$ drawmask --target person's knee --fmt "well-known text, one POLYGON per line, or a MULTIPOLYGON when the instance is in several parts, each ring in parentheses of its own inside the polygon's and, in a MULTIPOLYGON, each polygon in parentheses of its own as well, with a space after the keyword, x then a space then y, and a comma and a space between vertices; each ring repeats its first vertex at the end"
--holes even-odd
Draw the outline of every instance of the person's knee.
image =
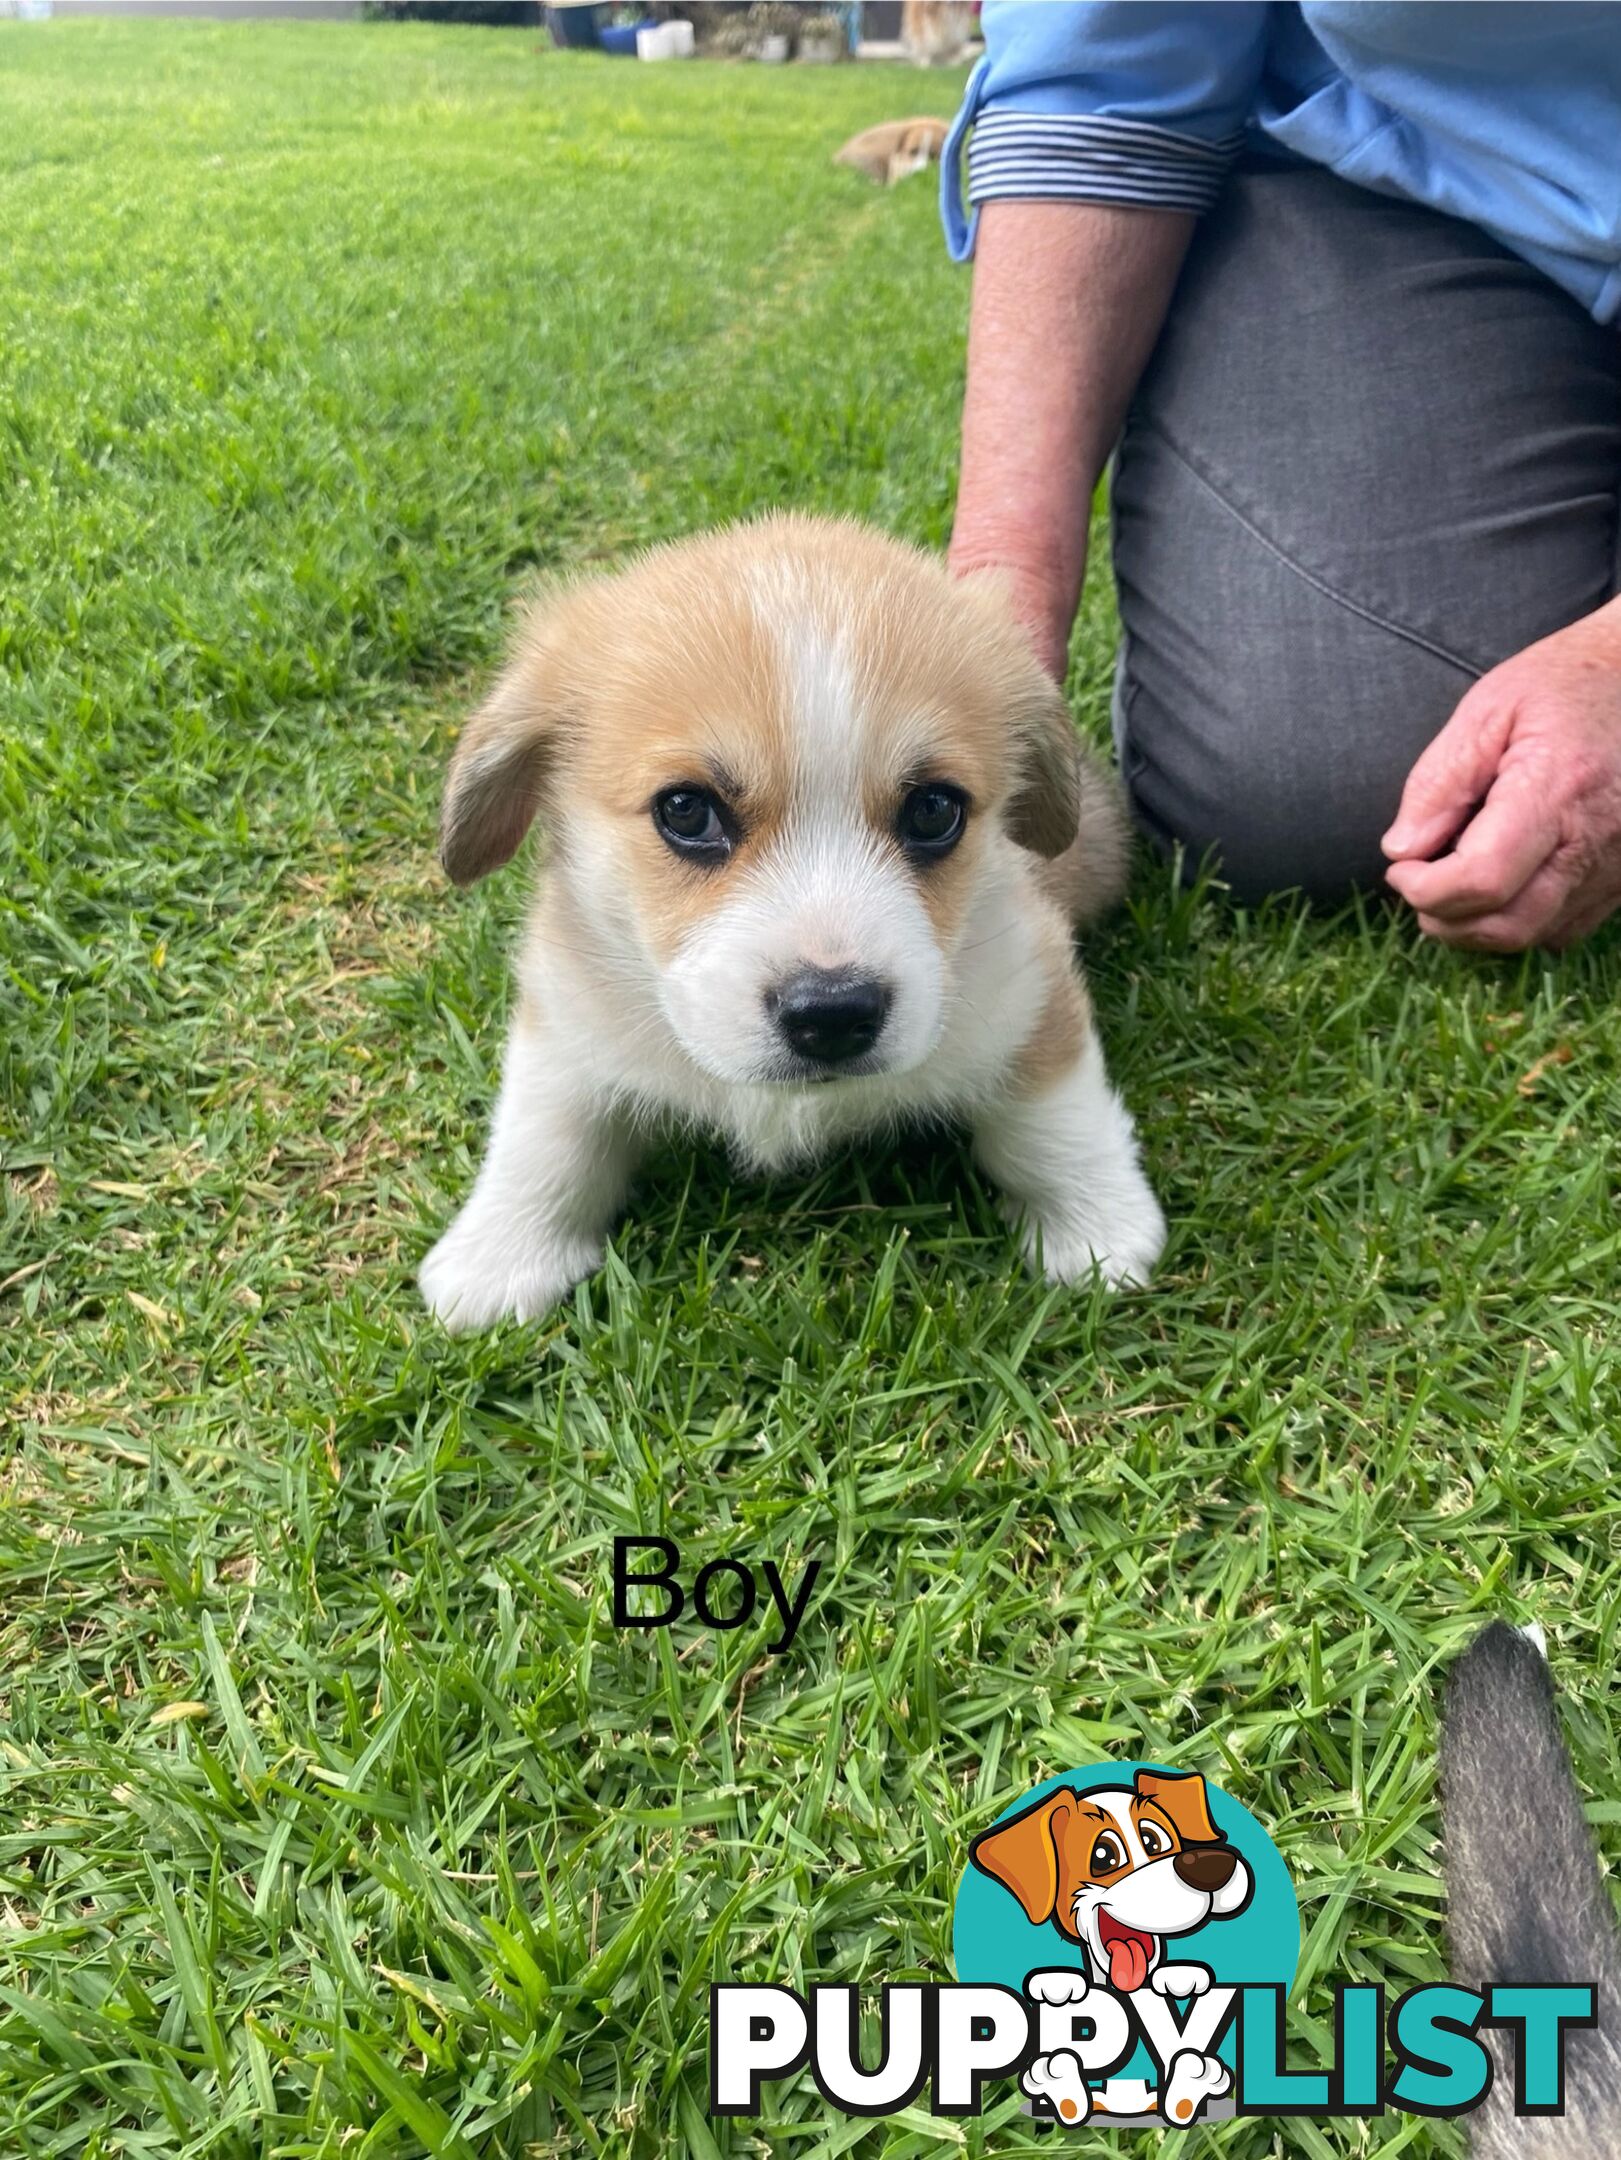
POLYGON ((1381 883, 1384 859, 1378 841, 1394 810, 1382 815, 1361 801, 1343 802, 1320 790, 1308 803, 1294 789, 1234 773, 1230 788, 1194 800, 1165 783, 1164 776, 1140 767, 1128 783, 1135 820, 1162 856, 1179 855, 1184 876, 1191 877, 1205 866, 1236 899, 1251 903, 1276 895, 1301 892, 1318 904, 1338 904, 1356 892, 1376 890, 1381 883))
POLYGON ((1449 714, 1466 682, 1444 662, 1371 631, 1361 655, 1342 649, 1325 669, 1325 644, 1304 638, 1297 648, 1274 649, 1264 671, 1235 646, 1209 652, 1204 683, 1165 677, 1150 655, 1126 651, 1118 713, 1122 768, 1138 822, 1162 850, 1180 849, 1189 873, 1208 860, 1234 895, 1246 901, 1296 890, 1323 904, 1383 888, 1382 835, 1394 819, 1411 763, 1449 714))
POLYGON ((1164 845, 1179 845, 1191 865, 1213 852, 1222 876, 1243 899, 1298 889, 1323 902, 1383 884, 1382 835, 1394 818, 1410 768, 1473 680, 1470 668, 1391 623, 1344 601, 1257 534, 1150 431, 1130 442, 1116 473, 1115 563, 1123 636, 1115 718, 1123 771, 1142 825, 1164 845))

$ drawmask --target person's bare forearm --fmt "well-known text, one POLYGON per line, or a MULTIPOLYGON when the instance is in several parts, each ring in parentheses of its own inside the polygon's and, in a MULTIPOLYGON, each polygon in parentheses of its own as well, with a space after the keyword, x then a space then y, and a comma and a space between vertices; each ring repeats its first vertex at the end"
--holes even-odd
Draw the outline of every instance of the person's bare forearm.
POLYGON ((1161 325, 1196 220, 1183 212, 1042 201, 985 204, 976 246, 958 500, 949 560, 955 573, 1000 568, 1046 667, 1061 676, 1084 569, 1090 499, 1161 325))

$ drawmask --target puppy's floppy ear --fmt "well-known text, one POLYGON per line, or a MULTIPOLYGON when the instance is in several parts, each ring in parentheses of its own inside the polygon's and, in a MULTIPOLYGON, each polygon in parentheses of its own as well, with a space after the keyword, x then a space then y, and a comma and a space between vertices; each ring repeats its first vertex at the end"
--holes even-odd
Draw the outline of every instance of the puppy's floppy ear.
POLYGON ((1013 1818, 979 1835, 970 1843, 970 1860, 1014 1894, 1031 1922, 1040 1926, 1052 1918, 1057 1908, 1061 1885, 1056 1830, 1073 1810, 1073 1794, 1061 1789, 1013 1818))
POLYGON ((448 875, 458 885, 469 885, 512 858, 540 807, 570 716, 570 698, 563 679, 555 608, 542 606, 527 619, 504 670, 486 699, 470 718, 457 745, 446 782, 440 818, 440 859, 448 875))
POLYGON ((1169 1818, 1184 1842, 1194 1844, 1224 1842, 1210 1814, 1204 1778, 1197 1773, 1173 1774, 1138 1771, 1134 1779, 1134 1788, 1138 1798, 1153 1801, 1169 1818))
POLYGON ((1008 806, 1008 831, 1016 843, 1050 860, 1063 854, 1076 840, 1080 816, 1080 751, 1072 716, 1059 688, 1032 659, 1027 680, 1021 684, 1013 707, 1021 770, 1008 806))
POLYGON ((1081 813, 1081 751, 1073 719, 1062 692, 1036 658, 1028 634, 1017 619, 1004 572, 979 569, 962 578, 961 587, 979 610, 996 652, 998 698, 1007 718, 1016 766, 1006 811, 1008 835, 1018 844, 1050 860, 1064 854, 1077 839, 1081 813))

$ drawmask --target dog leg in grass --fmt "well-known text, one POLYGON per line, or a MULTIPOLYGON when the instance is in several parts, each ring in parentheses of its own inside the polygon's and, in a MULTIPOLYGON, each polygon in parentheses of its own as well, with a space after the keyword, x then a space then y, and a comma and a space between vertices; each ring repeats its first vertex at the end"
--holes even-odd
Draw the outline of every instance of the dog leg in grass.
POLYGON ((974 1132, 975 1155, 1003 1193, 1010 1216, 1023 1216, 1025 1255, 1055 1282, 1081 1282, 1095 1269, 1109 1286, 1146 1282, 1165 1242, 1165 1220, 1139 1163, 1133 1122, 1109 1083, 1097 1032, 1087 1025, 1073 1063, 1031 1092, 1012 1092, 979 1115, 974 1132))
POLYGON ((418 1282, 427 1305, 453 1333, 478 1329, 504 1318, 535 1319, 602 1262, 609 1230, 623 1203, 639 1150, 629 1121, 608 1110, 554 1057, 544 1027, 521 1013, 508 1035, 501 1086, 485 1159, 467 1203, 423 1263, 418 1282))

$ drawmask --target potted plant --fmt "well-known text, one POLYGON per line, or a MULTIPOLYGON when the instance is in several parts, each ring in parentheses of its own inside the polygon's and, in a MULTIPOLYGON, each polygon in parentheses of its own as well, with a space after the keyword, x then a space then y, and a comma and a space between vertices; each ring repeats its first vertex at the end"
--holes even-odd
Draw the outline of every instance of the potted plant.
POLYGON ((755 57, 769 63, 783 63, 791 57, 799 29, 799 9, 783 0, 755 0, 748 17, 755 57))
POLYGON ((817 10, 800 17, 798 55, 802 61, 826 64, 841 62, 850 55, 844 26, 838 15, 829 10, 817 10))

